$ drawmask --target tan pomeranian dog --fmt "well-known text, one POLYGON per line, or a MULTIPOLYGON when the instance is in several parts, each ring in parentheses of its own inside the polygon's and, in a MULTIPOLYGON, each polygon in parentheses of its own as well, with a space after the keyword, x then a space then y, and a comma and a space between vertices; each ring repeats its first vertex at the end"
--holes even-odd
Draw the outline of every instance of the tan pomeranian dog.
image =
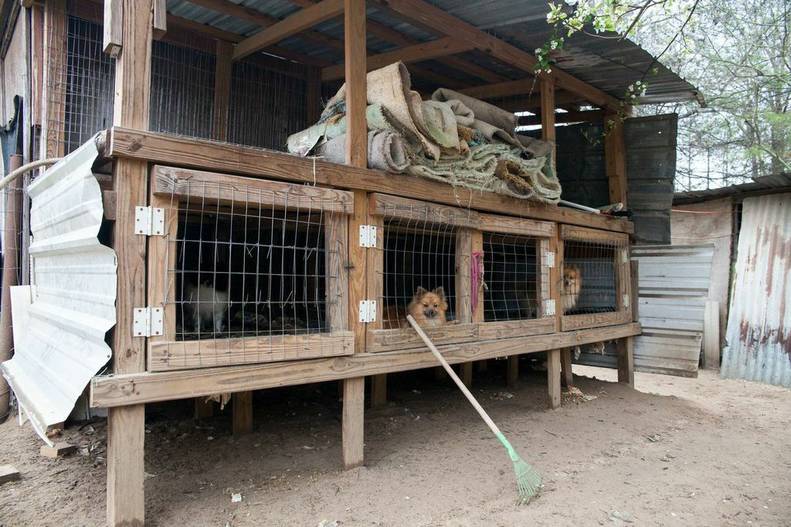
POLYGON ((582 273, 579 267, 571 265, 566 265, 563 271, 563 286, 562 295, 563 313, 566 314, 573 310, 577 304, 580 295, 582 284, 582 273))
POLYGON ((422 327, 434 327, 443 325, 447 322, 446 315, 448 307, 443 287, 438 287, 431 291, 429 291, 419 286, 414 296, 408 307, 408 312, 418 323, 422 327))

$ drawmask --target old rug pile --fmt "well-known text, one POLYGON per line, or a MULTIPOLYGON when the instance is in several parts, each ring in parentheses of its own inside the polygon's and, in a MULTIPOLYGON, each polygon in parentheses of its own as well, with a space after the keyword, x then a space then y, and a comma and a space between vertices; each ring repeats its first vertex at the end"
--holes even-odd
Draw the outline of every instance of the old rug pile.
MULTIPOLYGON (((476 190, 495 192, 521 198, 556 204, 560 198, 561 187, 552 169, 551 144, 515 133, 517 119, 515 115, 483 101, 443 88, 436 90, 430 100, 423 100, 417 92, 412 90, 409 73, 403 63, 398 62, 367 74, 368 167, 396 173, 406 173, 476 190)), ((345 159, 346 125, 345 84, 327 104, 318 123, 288 137, 288 151, 301 156, 315 155, 332 162, 343 163, 345 159)))

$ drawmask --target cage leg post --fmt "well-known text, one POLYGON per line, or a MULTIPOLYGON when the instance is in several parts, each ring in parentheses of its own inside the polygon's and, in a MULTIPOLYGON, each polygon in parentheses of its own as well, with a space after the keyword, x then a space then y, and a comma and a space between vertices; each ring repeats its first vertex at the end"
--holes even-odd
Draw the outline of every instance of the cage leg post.
POLYGON ((373 408, 385 406, 387 402, 387 374, 383 374, 379 375, 375 375, 371 377, 371 407, 373 408))
POLYGON ((212 417, 214 413, 214 405, 213 401, 207 401, 205 397, 199 397, 194 399, 194 419, 204 419, 212 417))
POLYGON ((109 526, 144 526, 144 449, 145 427, 145 405, 141 404, 111 408, 108 410, 107 433, 107 522, 109 526))
POLYGON ((562 373, 561 377, 562 385, 568 388, 569 387, 573 386, 573 373, 572 369, 571 348, 563 348, 561 351, 561 371, 562 373))
POLYGON ((468 362, 460 365, 461 374, 460 376, 465 386, 470 387, 472 386, 473 368, 473 362, 468 362))
POLYGON ((616 345, 618 354, 618 382, 627 384, 631 387, 634 387, 634 342, 632 337, 627 337, 616 341, 616 345))
POLYGON ((356 377, 358 378, 344 379, 343 384, 342 435, 342 451, 344 468, 348 469, 362 465, 364 460, 364 394, 365 386, 364 377, 356 377))
POLYGON ((246 434, 252 432, 253 426, 253 391, 236 392, 233 396, 232 409, 232 427, 234 435, 246 434))
POLYGON ((555 349, 547 352, 547 375, 549 402, 549 408, 554 409, 560 407, 561 403, 561 349, 555 349))
POLYGON ((516 385, 519 375, 519 355, 513 355, 507 357, 507 369, 506 376, 507 386, 512 387, 516 385))

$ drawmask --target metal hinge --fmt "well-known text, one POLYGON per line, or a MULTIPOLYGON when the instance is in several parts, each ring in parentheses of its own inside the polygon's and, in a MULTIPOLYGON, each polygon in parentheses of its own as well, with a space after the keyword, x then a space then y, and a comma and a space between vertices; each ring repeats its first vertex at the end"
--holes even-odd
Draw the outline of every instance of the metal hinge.
POLYGON ((544 301, 544 316, 554 316, 556 313, 555 300, 553 299, 549 299, 544 301))
POLYGON ((163 334, 163 308, 159 307, 153 308, 148 307, 144 308, 134 308, 133 313, 133 337, 142 337, 159 336, 163 334))
POLYGON ((548 251, 544 253, 544 258, 545 266, 550 268, 554 268, 555 266, 555 253, 553 252, 548 251))
POLYGON ((369 248, 376 247, 377 243, 376 236, 377 238, 377 227, 374 225, 359 225, 359 231, 360 247, 369 248))
POLYGON ((630 306, 630 295, 624 294, 623 297, 623 301, 622 301, 624 308, 629 308, 630 306))
POLYGON ((359 306, 359 322, 364 323, 370 323, 375 322, 376 318, 376 300, 361 300, 359 306))
POLYGON ((135 234, 151 236, 164 236, 165 213, 163 208, 156 208, 148 206, 137 206, 135 209, 135 234))

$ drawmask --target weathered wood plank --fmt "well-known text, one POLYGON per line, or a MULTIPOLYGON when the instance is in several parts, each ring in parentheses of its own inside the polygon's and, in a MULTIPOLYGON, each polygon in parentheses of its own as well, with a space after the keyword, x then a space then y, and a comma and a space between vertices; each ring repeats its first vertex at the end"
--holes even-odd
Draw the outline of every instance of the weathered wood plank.
POLYGON ((477 228, 480 224, 479 214, 473 210, 463 208, 443 206, 424 201, 416 200, 393 195, 375 193, 370 196, 369 208, 372 214, 421 221, 429 223, 438 223, 462 227, 477 228))
POLYGON ((554 318, 546 318, 505 321, 489 322, 481 323, 478 332, 479 338, 484 340, 509 338, 514 337, 536 335, 552 333, 555 328, 555 323, 554 318))
POLYGON ((552 349, 547 352, 547 376, 548 392, 549 406, 552 410, 561 406, 561 364, 560 349, 552 349))
POLYGON ((508 216, 481 213, 477 215, 478 227, 481 231, 539 237, 551 237, 556 235, 556 225, 551 222, 546 222, 508 216))
MULTIPOLYGON (((240 391, 250 389, 261 389, 328 381, 431 367, 436 366, 436 360, 429 351, 422 353, 404 352, 382 353, 360 353, 349 356, 277 363, 158 373, 142 373, 122 375, 97 376, 91 381, 91 407, 110 407, 187 398, 228 391, 240 391)), ((485 341, 439 346, 444 357, 451 363, 456 363, 543 351, 615 339, 640 334, 640 324, 630 323, 625 325, 502 340, 485 341)))
POLYGON ((627 384, 633 388, 634 386, 634 338, 627 337, 616 341, 616 346, 618 354, 618 382, 627 384))
POLYGON ((356 377, 343 380, 342 436, 342 455, 344 467, 348 469, 362 465, 364 460, 364 413, 365 381, 364 377, 356 377))
POLYGON ((561 225, 560 230, 562 240, 571 240, 589 242, 607 243, 614 244, 621 244, 626 245, 629 239, 627 235, 622 233, 583 227, 574 225, 561 225))
POLYGON ((608 112, 605 117, 605 136, 604 140, 606 173, 608 179, 610 203, 621 202, 627 206, 627 188, 626 155, 624 136, 623 118, 615 112, 608 112))
POLYGON ((567 331, 585 328, 610 326, 611 325, 618 325, 631 322, 632 315, 630 310, 623 310, 603 313, 568 315, 562 315, 561 326, 562 331, 567 331))
MULTIPOLYGON (((399 329, 386 329, 370 330, 367 345, 367 353, 377 353, 412 349, 418 351, 425 349, 425 345, 418 335, 410 328, 403 328, 399 329)), ((429 337, 436 345, 445 345, 472 341, 479 339, 479 323, 451 323, 442 326, 423 329, 429 337)))
POLYGON ((118 56, 122 48, 123 16, 123 0, 105 0, 103 12, 103 52, 114 58, 118 56))
POLYGON ((154 193, 164 197, 189 198, 198 198, 213 203, 217 201, 223 204, 230 204, 250 203, 267 207, 308 209, 349 214, 353 212, 354 197, 351 192, 320 187, 257 179, 196 170, 157 165, 152 170, 152 184, 154 193))
POLYGON ((114 127, 110 132, 105 155, 112 157, 140 159, 157 163, 281 180, 301 182, 400 195, 409 198, 425 199, 429 195, 433 202, 498 213, 629 233, 634 232, 634 225, 626 220, 518 199, 494 193, 472 191, 413 176, 388 174, 383 172, 299 157, 275 151, 118 127, 114 127))
POLYGON ((353 353, 354 338, 350 331, 337 331, 333 333, 309 335, 280 335, 238 338, 182 341, 155 341, 150 344, 149 371, 164 371, 181 369, 202 368, 283 361, 299 360, 312 358, 348 355, 353 353))
POLYGON ((326 308, 327 324, 330 332, 344 331, 349 329, 348 278, 349 272, 346 264, 348 236, 348 216, 336 213, 327 215, 324 228, 325 232, 326 308))

